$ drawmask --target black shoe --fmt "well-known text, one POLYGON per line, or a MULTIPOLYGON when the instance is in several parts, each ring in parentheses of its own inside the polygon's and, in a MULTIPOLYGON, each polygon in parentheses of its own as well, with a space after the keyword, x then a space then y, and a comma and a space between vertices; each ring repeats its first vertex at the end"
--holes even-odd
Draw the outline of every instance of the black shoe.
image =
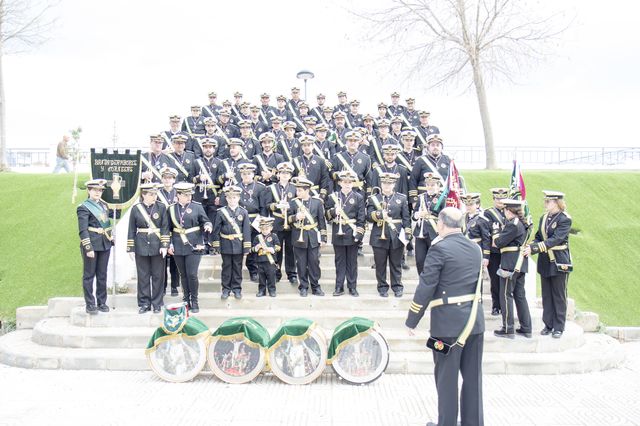
POLYGON ((357 256, 362 257, 364 256, 363 250, 362 248, 358 248, 357 256))
POLYGON ((491 315, 494 316, 499 316, 501 314, 500 309, 496 308, 493 308, 491 312, 491 315))
POLYGON ((340 296, 345 294, 344 289, 339 289, 337 287, 333 293, 333 296, 340 296))
POLYGON ((266 296, 266 291, 264 290, 259 290, 256 295, 256 297, 262 297, 266 296))
POLYGON ((298 280, 297 277, 291 277, 290 276, 289 281, 291 285, 296 285, 298 284, 298 280))
POLYGON ((386 291, 381 291, 383 292, 379 292, 379 295, 382 297, 387 298, 388 296, 388 292, 386 291))
POLYGON ((314 290, 312 290, 312 294, 316 296, 325 296, 325 294, 322 289, 318 288, 320 289, 314 290))
POLYGON ((552 329, 545 326, 541 331, 540 334, 544 336, 546 336, 552 333, 552 329))
POLYGON ((532 333, 530 332, 526 332, 524 331, 520 328, 519 328, 515 330, 515 333, 519 335, 523 336, 527 338, 532 338, 532 333))
POLYGON ((153 313, 156 314, 161 312, 161 307, 153 307, 153 313))
POLYGON ((254 282, 259 282, 259 279, 257 274, 252 274, 250 278, 251 281, 254 282))
POLYGON ((300 289, 299 292, 300 296, 303 297, 307 297, 308 293, 308 290, 306 289, 300 289))
POLYGON ((173 288, 171 290, 171 296, 173 297, 177 297, 179 294, 178 290, 173 288))
POLYGON ((552 338, 556 338, 557 339, 562 337, 563 333, 563 331, 555 330, 552 333, 552 338))
POLYGON ((371 266, 371 269, 376 269, 376 265, 374 262, 371 266))
POLYGON ((228 299, 230 295, 230 291, 228 290, 223 290, 221 294, 221 299, 224 300, 228 299))
POLYGON ((143 314, 151 310, 151 308, 147 306, 144 306, 140 307, 138 312, 139 314, 143 314))
POLYGON ((358 291, 355 289, 349 289, 349 294, 354 297, 358 297, 359 295, 358 291))
POLYGON ((408 270, 410 269, 409 265, 405 262, 403 261, 401 264, 401 268, 404 270, 408 270))
POLYGON ((90 315, 96 315, 98 314, 98 310, 96 306, 86 306, 86 313, 90 315))
POLYGON ((394 296, 397 298, 399 298, 403 296, 403 290, 397 290, 395 291, 394 292, 394 296))
POLYGON ((269 296, 272 297, 276 297, 276 291, 275 289, 271 290, 271 288, 268 292, 269 296))
POLYGON ((106 313, 110 311, 110 309, 106 304, 104 305, 100 305, 98 306, 98 310, 101 312, 106 313))
POLYGON ((240 291, 236 292, 234 292, 234 298, 239 300, 242 299, 242 295, 240 291))
POLYGON ((497 337, 512 339, 516 338, 515 337, 515 333, 513 331, 511 332, 507 332, 503 327, 502 329, 496 330, 494 330, 494 335, 497 337))

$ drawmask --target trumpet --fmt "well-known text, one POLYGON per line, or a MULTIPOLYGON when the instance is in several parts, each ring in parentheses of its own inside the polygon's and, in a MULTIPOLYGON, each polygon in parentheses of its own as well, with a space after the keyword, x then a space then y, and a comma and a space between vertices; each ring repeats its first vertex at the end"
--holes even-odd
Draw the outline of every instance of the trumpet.
MULTIPOLYGON (((302 219, 297 221, 297 227, 299 228, 300 232, 300 233, 299 237, 297 241, 301 243, 305 242, 304 241, 304 234, 303 236, 304 228, 304 224, 305 220, 304 218, 302 219)), ((299 212, 304 212, 307 210, 306 209, 303 204, 300 204, 299 212)))
MULTIPOLYGON (((283 211, 283 217, 284 223, 283 228, 285 231, 290 229, 288 222, 288 207, 286 207, 282 209, 283 211)), ((281 203, 286 203, 288 202, 287 197, 288 199, 288 191, 287 193, 285 188, 285 191, 281 200, 281 203)))
POLYGON ((419 234, 415 237, 417 238, 424 239, 425 237, 423 236, 425 219, 421 215, 425 212, 426 208, 425 204, 425 200, 424 197, 419 207, 418 213, 420 216, 420 221, 419 234))
MULTIPOLYGON (((343 226, 343 221, 340 214, 336 214, 335 220, 339 221, 338 222, 338 228, 337 235, 342 236, 344 235, 343 226)), ((336 212, 340 211, 341 213, 342 209, 342 200, 338 197, 337 209, 336 212)))
POLYGON ((386 240, 386 227, 387 203, 383 201, 381 204, 382 211, 383 215, 382 228, 380 240, 386 240))

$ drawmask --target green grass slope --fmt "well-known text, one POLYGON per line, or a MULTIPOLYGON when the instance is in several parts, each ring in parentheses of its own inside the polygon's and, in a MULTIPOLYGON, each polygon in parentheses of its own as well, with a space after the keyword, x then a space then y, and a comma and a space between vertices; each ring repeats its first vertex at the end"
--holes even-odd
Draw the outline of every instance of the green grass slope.
MULTIPOLYGON (((570 238, 575 268, 569 282, 569 295, 576 299, 579 309, 594 311, 600 314, 602 321, 610 325, 640 325, 640 243, 640 223, 635 216, 640 209, 640 201, 633 195, 635 189, 640 187, 640 172, 610 172, 530 171, 524 170, 524 174, 528 197, 536 223, 543 210, 541 189, 552 189, 566 192, 569 212, 573 219, 573 227, 580 232, 570 238)), ((50 297, 57 296, 81 295, 81 265, 75 208, 70 201, 73 175, 32 175, 0 173, 0 318, 14 318, 17 306, 45 304, 50 297)), ((489 188, 509 185, 510 171, 462 171, 470 191, 483 192, 483 206, 490 206, 489 188)), ((84 191, 79 191, 78 203, 84 198, 84 191)))

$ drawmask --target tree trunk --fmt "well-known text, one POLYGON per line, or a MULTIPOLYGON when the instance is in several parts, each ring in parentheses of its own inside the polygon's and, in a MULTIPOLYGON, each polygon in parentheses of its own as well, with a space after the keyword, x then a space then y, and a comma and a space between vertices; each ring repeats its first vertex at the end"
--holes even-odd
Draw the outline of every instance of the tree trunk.
POLYGON ((480 114, 484 133, 486 161, 485 165, 486 169, 497 169, 497 164, 495 154, 493 136, 489 111, 487 97, 481 70, 479 64, 475 63, 473 67, 474 84, 476 91, 480 114))
MULTIPOLYGON (((0 38, 0 172, 8 169, 6 142, 5 110, 5 96, 4 91, 3 68, 3 48, 2 41, 0 38)), ((0 5, 0 15, 2 11, 1 4, 0 5)))

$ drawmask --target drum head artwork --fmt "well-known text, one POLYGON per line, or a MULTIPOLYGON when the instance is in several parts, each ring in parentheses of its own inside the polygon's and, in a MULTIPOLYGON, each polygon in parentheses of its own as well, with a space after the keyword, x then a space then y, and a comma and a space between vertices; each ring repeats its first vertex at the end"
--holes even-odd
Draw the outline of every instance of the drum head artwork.
POLYGON ((212 336, 210 339, 207 354, 208 365, 216 376, 220 379, 228 383, 236 384, 249 382, 259 375, 266 363, 266 350, 261 346, 250 341, 242 335, 236 335, 229 338, 222 336, 212 336))
POLYGON ((389 361, 389 350, 387 342, 381 334, 372 328, 369 333, 364 333, 350 340, 345 344, 340 347, 331 364, 333 369, 340 379, 352 384, 366 384, 374 381, 381 377, 388 365, 389 361))
POLYGON ((326 365, 327 353, 327 348, 326 341, 322 333, 317 329, 313 329, 305 336, 283 336, 277 345, 270 348, 269 353, 269 364, 273 373, 282 381, 289 384, 308 384, 315 380, 323 371, 326 365))
POLYGON ((155 350, 147 353, 147 357, 153 371, 162 379, 171 382, 183 382, 190 381, 200 373, 206 362, 206 337, 201 336, 195 337, 191 337, 181 334, 167 336, 163 341, 156 345, 155 350))

